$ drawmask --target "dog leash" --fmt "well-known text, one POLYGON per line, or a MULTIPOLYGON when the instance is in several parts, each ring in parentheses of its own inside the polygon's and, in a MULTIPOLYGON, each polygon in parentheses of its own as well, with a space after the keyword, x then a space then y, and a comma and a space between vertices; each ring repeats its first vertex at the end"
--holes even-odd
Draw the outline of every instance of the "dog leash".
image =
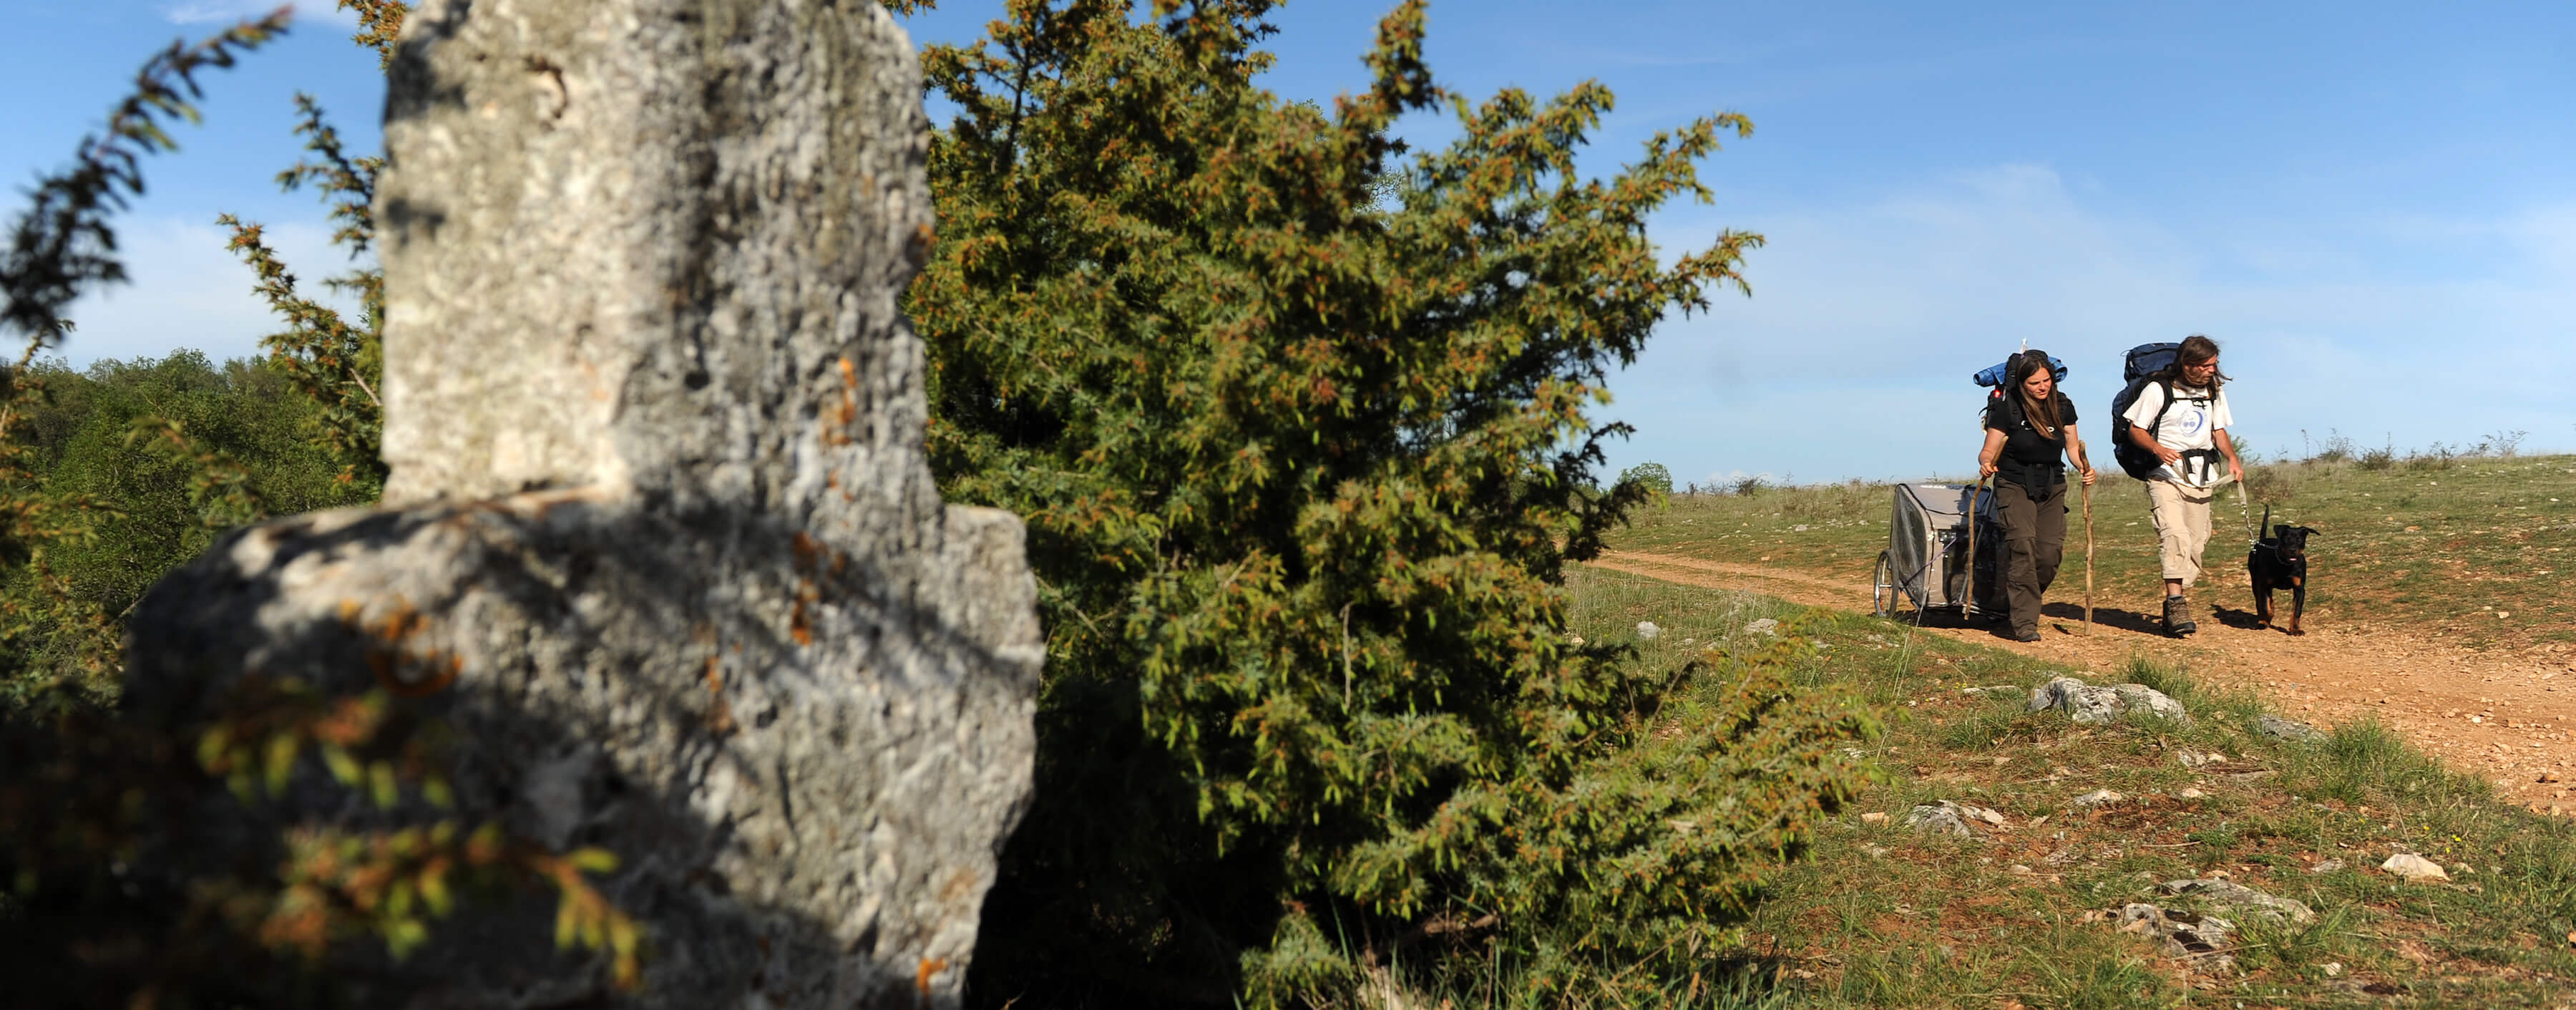
POLYGON ((2248 525, 2250 533, 2249 544, 2254 545, 2259 545, 2262 539, 2260 526, 2255 524, 2250 512, 2249 496, 2243 481, 2238 481, 2241 514, 2248 525))

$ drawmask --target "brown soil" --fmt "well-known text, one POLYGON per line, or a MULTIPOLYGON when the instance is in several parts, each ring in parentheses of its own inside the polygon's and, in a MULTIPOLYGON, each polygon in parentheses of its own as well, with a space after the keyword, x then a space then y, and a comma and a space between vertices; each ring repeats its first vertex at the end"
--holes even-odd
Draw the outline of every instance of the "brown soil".
MULTIPOLYGON (((2326 726, 2372 716, 2457 769, 2495 781, 2502 795, 2540 810, 2576 809, 2576 708, 2576 657, 2560 654, 2506 657, 2437 644, 2396 629, 2357 630, 2307 623, 2307 635, 2293 637, 2278 629, 2256 629, 2251 613, 2230 608, 2211 615, 2206 583, 2193 595, 2200 612, 2199 633, 2177 641, 2158 632, 2154 616, 2097 596, 2093 627, 2086 635, 2080 594, 2061 582, 2046 605, 2040 643, 2016 643, 1985 627, 1958 627, 1943 614, 1925 623, 1924 632, 2007 649, 2097 673, 2112 671, 2139 652, 2186 667, 2200 681, 2263 688, 2285 713, 2326 726)), ((1591 565, 1681 584, 1754 591, 1807 605, 1866 612, 1872 603, 1868 583, 1818 577, 1785 568, 1639 552, 1609 552, 1591 565)), ((2234 597, 2247 597, 2242 585, 2233 585, 2234 597)), ((2286 614, 2285 594, 2274 605, 2286 614)))

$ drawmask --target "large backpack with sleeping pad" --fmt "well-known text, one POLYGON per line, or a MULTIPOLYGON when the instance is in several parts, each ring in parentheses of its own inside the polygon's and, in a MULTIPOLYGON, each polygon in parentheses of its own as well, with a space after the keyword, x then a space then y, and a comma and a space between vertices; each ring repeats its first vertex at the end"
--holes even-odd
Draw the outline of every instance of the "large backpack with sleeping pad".
MULTIPOLYGON (((1972 380, 1976 385, 1990 388, 1985 404, 1981 404, 1979 415, 1980 423, 1993 402, 2000 401, 2017 404, 2017 400, 2006 396, 2005 384, 2009 379, 2009 371, 2014 359, 2010 359, 1972 374, 1972 380)), ((2051 355, 2049 359, 2054 379, 2062 383, 2068 373, 2068 367, 2059 359, 2051 355)))
MULTIPOLYGON (((2125 415, 2148 383, 2160 381, 2155 376, 2172 368, 2178 359, 2180 343, 2147 343, 2130 349, 2125 356, 2123 371, 2124 388, 2112 401, 2111 430, 2115 459, 2124 472, 2134 479, 2146 480, 2163 464, 2157 457, 2132 439, 2125 415)), ((2145 427, 2151 438, 2174 401, 2172 383, 2165 379, 2163 404, 2145 427)))

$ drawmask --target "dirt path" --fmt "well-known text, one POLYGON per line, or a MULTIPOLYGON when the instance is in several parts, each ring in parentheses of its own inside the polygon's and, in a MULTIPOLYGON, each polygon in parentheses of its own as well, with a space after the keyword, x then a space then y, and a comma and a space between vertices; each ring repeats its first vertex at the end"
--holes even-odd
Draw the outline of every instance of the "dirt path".
MULTIPOLYGON (((2566 778, 2576 777, 2576 663, 2563 656, 2540 660, 2494 657, 2379 629, 2363 633, 2312 624, 2304 637, 2253 628, 2251 615, 2229 610, 2184 641, 2162 636, 2149 616, 2097 596, 2092 634, 2083 634, 2080 581, 2053 588, 2040 643, 2016 643, 1985 628, 1925 627, 1923 631, 2060 661, 2087 671, 2112 671, 2138 651, 2185 665, 2201 680, 2258 685, 2276 698, 2281 710, 2327 725, 2372 715, 2456 768, 2494 780, 2504 795, 2540 810, 2576 809, 2566 778)), ((1872 605, 1867 583, 1820 578, 1788 569, 1637 552, 1609 552, 1591 565, 1681 584, 1754 591, 1809 605, 1864 612, 1872 605)), ((2221 583, 2224 607, 2251 605, 2243 586, 2221 583)), ((2210 596, 2194 594, 2205 610, 2210 596)))

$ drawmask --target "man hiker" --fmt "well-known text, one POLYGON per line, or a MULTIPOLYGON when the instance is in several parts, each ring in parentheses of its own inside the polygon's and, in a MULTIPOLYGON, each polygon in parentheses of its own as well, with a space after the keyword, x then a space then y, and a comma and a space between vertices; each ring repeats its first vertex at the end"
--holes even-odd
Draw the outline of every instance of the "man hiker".
POLYGON ((2218 369, 2219 346, 2205 335, 2191 335, 2180 344, 2174 364, 2145 383, 2123 416, 2128 422, 2128 437, 2153 454, 2161 464, 2144 480, 2159 541, 2165 592, 2162 623, 2168 635, 2181 636, 2197 631, 2186 591, 2202 572, 2202 557, 2211 532, 2211 502, 2222 480, 2243 480, 2242 464, 2226 431, 2233 421, 2222 387, 2227 378, 2218 369), (2217 464, 2222 457, 2227 469, 2222 479, 2217 464))

